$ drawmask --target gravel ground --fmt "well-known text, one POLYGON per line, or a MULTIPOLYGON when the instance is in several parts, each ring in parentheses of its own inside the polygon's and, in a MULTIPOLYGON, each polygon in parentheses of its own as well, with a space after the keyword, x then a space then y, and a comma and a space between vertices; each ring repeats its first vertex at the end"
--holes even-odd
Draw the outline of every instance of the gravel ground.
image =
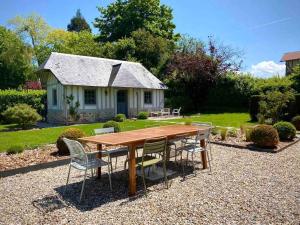
POLYGON ((37 171, 0 179, 0 224, 135 224, 287 224, 300 224, 300 142, 284 151, 276 154, 244 150, 213 145, 212 175, 208 170, 198 170, 196 178, 191 173, 184 181, 178 172, 171 180, 171 185, 170 189, 164 189, 163 183, 147 183, 149 187, 149 192, 146 198, 143 194, 143 190, 140 179, 138 187, 140 194, 135 198, 127 198, 127 171, 119 172, 113 175, 113 192, 109 191, 107 176, 103 175, 101 181, 93 178, 87 179, 85 200, 79 206, 78 201, 82 177, 79 173, 73 171, 71 181, 66 193, 63 193, 67 172, 67 166, 37 171))

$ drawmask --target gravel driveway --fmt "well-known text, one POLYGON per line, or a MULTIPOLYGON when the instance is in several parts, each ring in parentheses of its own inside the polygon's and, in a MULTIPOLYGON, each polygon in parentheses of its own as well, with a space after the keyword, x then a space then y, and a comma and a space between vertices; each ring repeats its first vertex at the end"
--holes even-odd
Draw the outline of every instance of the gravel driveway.
POLYGON ((300 142, 284 151, 276 154, 237 149, 213 145, 212 175, 206 170, 198 170, 197 176, 190 175, 184 181, 178 172, 172 179, 170 189, 164 189, 163 183, 148 183, 150 192, 147 197, 143 196, 143 191, 140 179, 138 187, 140 194, 135 198, 128 199, 127 194, 127 176, 126 171, 113 174, 113 192, 109 190, 107 176, 103 175, 102 181, 92 178, 86 182, 85 199, 81 205, 77 204, 82 178, 79 173, 73 172, 70 185, 64 195, 64 188, 67 172, 67 166, 58 167, 0 179, 0 224, 116 224, 268 224, 300 224, 300 142))

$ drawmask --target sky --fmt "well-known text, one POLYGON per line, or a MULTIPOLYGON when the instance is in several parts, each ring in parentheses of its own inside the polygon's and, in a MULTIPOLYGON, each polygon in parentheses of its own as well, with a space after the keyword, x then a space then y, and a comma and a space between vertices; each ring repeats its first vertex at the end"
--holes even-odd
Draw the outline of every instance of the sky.
MULTIPOLYGON (((243 71, 250 72, 259 77, 268 77, 276 74, 283 75, 285 70, 284 63, 280 62, 281 57, 285 52, 294 51, 300 51, 300 0, 161 0, 162 3, 169 6, 173 9, 174 21, 176 28, 176 32, 189 35, 207 42, 207 37, 212 35, 220 42, 243 51, 243 71)), ((8 20, 18 15, 25 16, 33 12, 38 13, 53 27, 66 29, 67 25, 75 14, 76 10, 80 9, 83 15, 91 26, 94 19, 100 15, 96 6, 105 6, 114 1, 110 0, 90 0, 86 1, 80 0, 0 0, 0 25, 7 25, 8 20)), ((93 28, 93 32, 98 33, 97 29, 93 28)))

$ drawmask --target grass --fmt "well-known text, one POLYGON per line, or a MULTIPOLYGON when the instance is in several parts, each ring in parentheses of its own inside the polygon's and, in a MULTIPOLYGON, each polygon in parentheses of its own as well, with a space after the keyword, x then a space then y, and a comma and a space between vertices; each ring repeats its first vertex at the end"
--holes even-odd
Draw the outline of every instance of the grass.
MULTIPOLYGON (((9 131, 13 128, 15 128, 14 125, 0 125, 0 152, 4 152, 8 150, 11 146, 18 145, 24 146, 26 150, 27 149, 34 148, 38 146, 53 143, 55 143, 58 136, 66 129, 71 126, 64 126, 48 128, 25 130, 9 131)), ((241 124, 245 124, 249 123, 250 118, 248 113, 225 113, 223 114, 202 114, 200 116, 196 115, 189 118, 194 122, 211 122, 217 126, 223 126, 240 127, 241 124)), ((175 122, 183 122, 187 119, 183 118, 182 119, 164 120, 160 121, 144 120, 139 120, 135 121, 131 120, 127 120, 124 122, 120 123, 122 131, 133 130, 162 125, 167 125, 172 124, 175 122)), ((95 123, 91 124, 87 124, 75 125, 73 126, 81 129, 88 135, 92 134, 93 129, 102 127, 104 123, 95 123)))

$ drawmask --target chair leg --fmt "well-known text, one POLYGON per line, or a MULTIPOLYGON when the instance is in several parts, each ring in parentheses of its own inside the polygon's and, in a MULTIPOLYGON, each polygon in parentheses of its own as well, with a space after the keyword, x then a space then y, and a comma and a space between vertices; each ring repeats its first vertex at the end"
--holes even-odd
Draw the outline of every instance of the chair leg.
POLYGON ((69 180, 71 168, 71 164, 70 163, 68 173, 67 180, 64 192, 65 194, 69 180))
MULTIPOLYGON (((211 169, 211 159, 208 160, 208 161, 210 173, 212 172, 211 169)), ((208 151, 207 154, 208 155, 209 155, 208 151)))
POLYGON ((182 167, 182 172, 183 180, 185 177, 185 173, 184 169, 183 156, 182 158, 183 151, 181 151, 181 158, 180 162, 182 167))
POLYGON ((166 165, 166 161, 164 161, 163 166, 164 177, 165 181, 165 185, 168 190, 168 183, 167 174, 166 165))
POLYGON ((193 170, 195 177, 196 175, 195 163, 194 158, 194 152, 192 152, 192 158, 193 170))
POLYGON ((142 170, 142 176, 145 193, 146 197, 147 195, 147 190, 145 178, 145 173, 143 165, 141 168, 142 170))
POLYGON ((118 157, 116 157, 115 167, 115 171, 117 169, 118 159, 118 157))
POLYGON ((94 177, 94 169, 92 167, 91 172, 92 177, 94 177))
POLYGON ((79 202, 81 202, 84 190, 85 182, 86 180, 87 170, 86 168, 84 178, 81 191, 80 198, 79 202))
POLYGON ((109 179, 110 189, 112 192, 112 187, 111 174, 111 168, 109 163, 108 166, 108 175, 109 179))

